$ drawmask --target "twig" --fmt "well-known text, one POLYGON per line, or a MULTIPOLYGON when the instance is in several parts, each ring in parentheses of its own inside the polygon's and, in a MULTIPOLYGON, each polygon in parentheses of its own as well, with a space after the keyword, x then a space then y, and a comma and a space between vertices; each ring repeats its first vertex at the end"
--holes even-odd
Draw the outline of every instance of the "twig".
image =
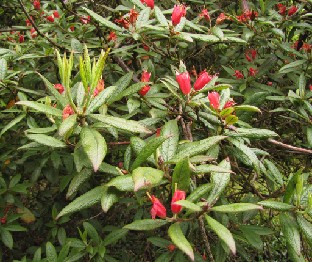
POLYGON ((66 50, 66 48, 60 45, 53 41, 48 37, 40 31, 36 25, 33 20, 28 13, 22 1, 23 0, 18 0, 19 3, 24 13, 36 31, 39 35, 46 39, 49 43, 58 48, 62 50, 66 50))
POLYGON ((119 142, 112 142, 106 143, 111 146, 122 145, 126 145, 130 144, 130 141, 123 141, 119 142))
MULTIPOLYGON (((126 72, 127 72, 127 73, 132 71, 124 62, 120 57, 114 56, 112 57, 115 62, 126 72)), ((136 75, 137 74, 133 74, 133 81, 139 83, 137 82, 141 82, 140 81, 136 75)))
POLYGON ((12 27, 10 28, 8 28, 0 29, 0 32, 5 32, 20 31, 26 31, 30 29, 31 28, 24 28, 24 29, 12 27))
POLYGON ((299 153, 308 154, 312 154, 312 150, 307 149, 293 146, 277 141, 273 139, 268 139, 268 143, 269 142, 273 144, 277 145, 281 147, 286 148, 299 153))
POLYGON ((200 231, 205 244, 205 247, 209 257, 210 261, 211 262, 215 262, 213 255, 211 251, 210 245, 209 242, 205 229, 203 218, 203 216, 201 216, 198 218, 200 231))

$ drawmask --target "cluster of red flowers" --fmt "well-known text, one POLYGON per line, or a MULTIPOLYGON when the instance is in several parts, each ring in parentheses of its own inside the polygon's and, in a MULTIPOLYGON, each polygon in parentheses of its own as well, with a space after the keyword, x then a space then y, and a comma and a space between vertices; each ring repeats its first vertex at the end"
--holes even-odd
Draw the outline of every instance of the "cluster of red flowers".
POLYGON ((256 59, 257 53, 258 52, 254 49, 248 49, 247 51, 246 49, 245 56, 245 58, 248 59, 246 60, 250 62, 256 59))
MULTIPOLYGON (((208 93, 208 99, 210 103, 210 104, 215 110, 219 110, 220 104, 220 96, 218 92, 214 91, 208 93)), ((231 99, 227 101, 223 107, 223 109, 231 107, 236 104, 235 103, 234 100, 231 99)))
POLYGON ((297 12, 298 8, 296 6, 292 5, 288 10, 288 13, 287 11, 287 7, 284 5, 280 3, 277 4, 278 12, 279 14, 283 16, 286 16, 286 14, 289 16, 291 16, 295 14, 297 12))
POLYGON ((250 22, 248 21, 253 21, 257 16, 258 18, 258 12, 257 12, 253 10, 248 10, 244 11, 240 16, 237 16, 237 18, 240 22, 245 23, 250 22))
POLYGON ((47 20, 51 22, 54 22, 54 20, 59 18, 60 17, 58 12, 59 11, 55 10, 52 15, 47 16, 47 20))
POLYGON ((86 24, 90 23, 91 18, 88 14, 88 16, 84 16, 80 17, 80 19, 81 23, 86 24))
POLYGON ((300 50, 302 49, 303 50, 308 53, 309 52, 311 52, 312 46, 311 44, 307 43, 303 42, 305 43, 302 43, 301 47, 298 48, 299 42, 299 40, 298 40, 293 44, 293 48, 299 51, 300 50))
POLYGON ((234 74, 232 75, 236 77, 236 79, 244 79, 244 77, 243 73, 238 70, 235 70, 234 74))
MULTIPOLYGON (((151 73, 146 71, 145 69, 142 73, 141 78, 141 82, 149 82, 151 75, 151 73)), ((141 96, 145 96, 149 91, 150 90, 150 86, 149 85, 145 85, 139 92, 139 93, 141 96)))
MULTIPOLYGON (((153 195, 150 198, 151 201, 153 205, 150 212, 151 214, 152 219, 154 219, 157 217, 156 216, 160 218, 166 218, 166 209, 164 205, 153 195)), ((175 203, 180 200, 184 200, 186 198, 186 194, 185 191, 180 190, 176 190, 172 198, 171 205, 171 210, 173 214, 177 214, 181 212, 182 208, 182 206, 178 204, 175 203)))

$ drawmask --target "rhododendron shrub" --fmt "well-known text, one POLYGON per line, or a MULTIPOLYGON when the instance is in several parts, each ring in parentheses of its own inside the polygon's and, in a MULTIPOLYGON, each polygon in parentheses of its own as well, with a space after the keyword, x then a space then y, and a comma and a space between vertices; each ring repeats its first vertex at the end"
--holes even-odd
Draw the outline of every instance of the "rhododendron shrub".
POLYGON ((0 218, 1 252, 3 261, 270 261, 304 261, 310 259, 312 210, 311 175, 312 135, 311 29, 310 24, 311 3, 307 1, 187 1, 183 2, 135 0, 113 1, 36 1, 12 0, 1 7, 0 90, 1 119, 0 124, 0 218))

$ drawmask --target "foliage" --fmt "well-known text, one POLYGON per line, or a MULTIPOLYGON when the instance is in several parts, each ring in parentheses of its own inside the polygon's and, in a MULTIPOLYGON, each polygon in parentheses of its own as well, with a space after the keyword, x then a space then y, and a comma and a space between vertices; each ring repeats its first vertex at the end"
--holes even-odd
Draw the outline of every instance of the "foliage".
POLYGON ((312 258, 312 195, 311 178, 312 132, 311 1, 185 1, 186 5, 171 1, 134 0, 108 1, 33 1, 13 0, 0 6, 1 19, 0 78, 0 140, 1 144, 0 163, 0 227, 2 260, 7 261, 202 261, 214 261, 306 261, 312 258))

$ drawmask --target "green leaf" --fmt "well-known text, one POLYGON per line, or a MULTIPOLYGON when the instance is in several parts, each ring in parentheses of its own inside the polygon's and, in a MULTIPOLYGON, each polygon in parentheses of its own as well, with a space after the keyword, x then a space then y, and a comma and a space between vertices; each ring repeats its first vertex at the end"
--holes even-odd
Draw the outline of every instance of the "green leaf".
POLYGON ((92 174, 90 169, 87 169, 85 168, 76 175, 74 177, 71 181, 66 195, 66 199, 69 199, 72 195, 78 191, 79 187, 91 177, 91 173, 92 174))
POLYGON ((151 10, 149 7, 145 7, 139 14, 136 21, 136 29, 139 29, 144 25, 148 23, 149 18, 151 10))
POLYGON ((77 121, 77 114, 72 114, 74 115, 71 115, 62 122, 59 128, 58 132, 60 136, 63 136, 67 134, 67 132, 69 132, 75 125, 77 121))
POLYGON ((133 163, 131 167, 131 171, 132 170, 138 167, 143 163, 144 163, 147 158, 156 151, 156 149, 169 137, 160 136, 159 137, 155 137, 149 140, 139 153, 133 163))
POLYGON ((114 127, 121 130, 128 131, 134 133, 146 133, 148 134, 152 132, 143 125, 136 121, 131 120, 127 120, 122 118, 110 116, 106 116, 97 114, 91 114, 90 117, 103 123, 114 127))
POLYGON ((273 181, 277 183, 281 186, 283 186, 284 183, 282 174, 280 172, 277 167, 276 167, 274 163, 267 159, 264 160, 265 167, 266 165, 267 170, 272 177, 273 177, 275 181, 273 181))
POLYGON ((52 125, 54 126, 43 128, 31 128, 26 130, 25 132, 27 133, 42 134, 52 133, 53 132, 57 129, 56 125, 52 125))
POLYGON ((41 258, 41 247, 39 247, 34 254, 34 256, 32 262, 41 262, 42 261, 41 258))
POLYGON ((278 60, 275 54, 273 54, 265 59, 263 63, 262 63, 258 69, 257 74, 257 78, 258 78, 270 71, 275 65, 276 64, 278 60))
POLYGON ((113 231, 104 238, 103 243, 104 246, 107 246, 116 242, 120 239, 124 237, 129 231, 128 229, 122 228, 113 231))
POLYGON ((158 6, 155 6, 154 9, 155 14, 156 18, 162 27, 163 26, 168 26, 168 22, 166 18, 163 14, 161 10, 160 10, 158 6))
POLYGON ((270 208, 276 210, 283 211, 287 211, 291 210, 295 208, 295 206, 291 205, 286 203, 280 202, 269 200, 265 200, 257 203, 258 204, 263 206, 267 208, 270 208))
POLYGON ((0 133, 0 139, 2 135, 7 131, 18 123, 27 115, 24 114, 23 114, 19 115, 19 116, 15 118, 5 126, 2 129, 0 133))
POLYGON ((57 262, 57 254, 55 248, 51 242, 47 242, 46 245, 46 257, 48 262, 57 262))
POLYGON ((177 120, 169 120, 161 129, 161 136, 168 137, 170 137, 165 141, 164 141, 160 147, 160 153, 164 160, 165 161, 167 161, 173 157, 176 153, 177 147, 178 147, 179 137, 179 130, 177 122, 177 120))
POLYGON ((98 245, 100 241, 100 238, 96 230, 91 224, 87 222, 83 222, 83 226, 85 230, 86 230, 89 237, 98 245))
POLYGON ((187 200, 191 202, 196 202, 202 197, 206 195, 213 187, 213 185, 209 183, 205 184, 203 184, 198 187, 192 192, 191 193, 186 199, 187 200))
MULTIPOLYGON (((131 147, 137 156, 140 153, 146 144, 146 142, 140 138, 138 137, 131 137, 130 139, 130 143, 131 147)), ((156 162, 154 157, 152 156, 151 156, 147 158, 147 162, 148 162, 156 166, 156 162)))
POLYGON ((106 189, 103 193, 101 200, 101 206, 104 213, 107 213, 110 208, 117 202, 118 202, 118 196, 116 192, 110 188, 106 188, 106 189))
POLYGON ((301 214, 297 214, 297 222, 301 230, 305 236, 308 241, 308 242, 311 247, 312 243, 312 224, 304 218, 301 214))
POLYGON ((194 39, 196 39, 200 41, 206 42, 210 42, 212 43, 217 42, 221 42, 219 38, 217 36, 205 34, 188 34, 194 39))
POLYGON ((111 29, 115 31, 123 31, 123 29, 110 21, 95 13, 91 10, 85 7, 82 7, 88 14, 102 25, 111 29))
POLYGON ((4 245, 10 249, 14 248, 13 247, 13 238, 11 233, 7 230, 3 228, 1 230, 1 239, 4 245))
POLYGON ((301 98, 304 98, 305 94, 306 85, 306 81, 305 72, 301 73, 301 74, 299 78, 299 84, 298 82, 299 90, 299 94, 301 98))
POLYGON ((253 231, 248 228, 240 228, 243 234, 243 235, 252 246, 259 250, 262 250, 263 248, 263 243, 259 235, 257 234, 253 231))
POLYGON ((261 111, 258 107, 254 106, 246 105, 242 105, 238 106, 234 106, 236 112, 237 111, 242 111, 253 112, 257 112, 261 113, 261 111))
POLYGON ((1 59, 0 60, 0 81, 1 81, 6 77, 7 69, 7 61, 3 58, 1 59))
POLYGON ((65 97, 61 95, 51 82, 42 75, 39 73, 37 73, 43 81, 46 87, 49 91, 55 98, 58 104, 59 104, 64 108, 68 103, 65 98, 65 97))
POLYGON ((230 137, 241 137, 253 139, 265 139, 278 136, 275 132, 267 129, 247 128, 235 128, 235 131, 226 131, 225 134, 230 137))
POLYGON ((105 156, 107 152, 107 146, 104 137, 97 131, 91 128, 85 127, 81 130, 80 136, 82 145, 82 146, 84 150, 92 164, 95 172, 97 171, 105 156))
POLYGON ((288 245, 290 247, 294 250, 297 255, 301 255, 301 249, 300 236, 297 223, 296 222, 294 218, 288 213, 280 213, 279 216, 282 231, 288 245))
POLYGON ((288 64, 287 64, 281 68, 280 67, 279 73, 284 73, 289 72, 289 69, 294 70, 294 68, 295 68, 307 62, 307 60, 297 60, 293 62, 292 62, 288 64))
POLYGON ((215 206, 211 208, 212 211, 219 212, 225 212, 230 213, 235 212, 233 213, 239 212, 243 212, 253 210, 261 210, 263 209, 262 206, 257 205, 250 203, 235 203, 233 204, 223 205, 219 206, 215 206))
POLYGON ((107 103, 110 104, 121 99, 123 97, 122 92, 127 88, 131 81, 133 76, 133 72, 130 72, 120 78, 115 84, 116 88, 114 93, 112 95, 108 100, 107 103))
POLYGON ((86 114, 89 114, 95 111, 109 100, 116 90, 116 88, 115 86, 111 86, 106 88, 102 91, 95 97, 92 99, 86 111, 86 114))
MULTIPOLYGON (((213 187, 207 199, 207 202, 210 204, 216 202, 218 198, 222 193, 225 189, 228 184, 229 184, 230 180, 230 173, 223 173, 213 172, 211 175, 211 181, 213 185, 213 187)), ((230 169, 231 167, 229 159, 224 159, 223 161, 219 163, 219 166, 226 169, 230 169)))
POLYGON ((190 182, 190 177, 191 173, 190 166, 189 158, 183 158, 185 159, 181 159, 176 165, 172 176, 172 193, 174 193, 175 189, 175 184, 177 184, 177 189, 182 190, 187 192, 189 190, 190 182))
POLYGON ((131 95, 136 93, 140 90, 145 86, 146 86, 146 83, 144 82, 140 82, 136 83, 132 85, 126 89, 122 92, 120 94, 120 98, 123 97, 129 97, 131 95))
POLYGON ((40 103, 31 101, 20 101, 15 104, 22 105, 23 105, 31 108, 43 113, 47 114, 61 117, 62 115, 62 110, 40 103))
POLYGON ((128 174, 130 175, 125 175, 117 177, 114 178, 110 180, 110 182, 105 185, 108 187, 113 186, 117 188, 118 190, 123 191, 134 191, 134 184, 133 180, 132 175, 128 174))
POLYGON ((178 152, 171 160, 170 158, 170 162, 177 162, 182 159, 196 155, 209 150, 209 149, 220 141, 226 138, 226 136, 214 136, 209 138, 194 142, 190 142, 187 147, 179 151, 178 152))
POLYGON ((150 167, 139 167, 135 169, 134 169, 132 173, 132 177, 134 182, 134 191, 138 191, 138 190, 150 188, 159 185, 162 180, 164 173, 162 170, 155 169, 150 167))
POLYGON ((65 207, 61 211, 56 218, 56 220, 65 215, 67 215, 81 210, 90 207, 99 202, 100 202, 102 195, 105 189, 104 186, 99 186, 95 188, 80 196, 73 201, 65 207))
POLYGON ((231 170, 227 169, 220 166, 218 166, 210 164, 204 164, 202 165, 197 166, 196 165, 195 170, 192 171, 196 174, 202 174, 215 172, 222 173, 235 173, 231 170))
POLYGON ((41 134, 26 134, 26 135, 29 139, 34 141, 40 144, 45 145, 51 147, 59 148, 63 148, 66 147, 66 144, 63 142, 53 137, 47 135, 41 134))
POLYGON ((202 211, 201 207, 187 200, 181 200, 177 201, 174 203, 182 206, 185 207, 185 208, 195 212, 198 212, 202 211))
POLYGON ((160 227, 167 224, 168 223, 166 220, 158 219, 144 219, 140 220, 137 220, 123 227, 124 228, 126 229, 139 231, 152 230, 160 227))
POLYGON ((171 225, 168 230, 168 234, 174 244, 183 252, 193 261, 194 261, 194 253, 191 245, 185 237, 186 236, 184 236, 179 223, 175 223, 171 225))
POLYGON ((225 39, 224 38, 224 34, 221 28, 217 26, 215 26, 211 28, 211 32, 221 40, 225 39))
POLYGON ((205 215, 205 218, 209 227, 213 230, 224 243, 228 246, 232 253, 233 254, 235 255, 236 251, 236 247, 234 239, 230 231, 223 225, 216 220, 211 217, 207 215, 205 215))

